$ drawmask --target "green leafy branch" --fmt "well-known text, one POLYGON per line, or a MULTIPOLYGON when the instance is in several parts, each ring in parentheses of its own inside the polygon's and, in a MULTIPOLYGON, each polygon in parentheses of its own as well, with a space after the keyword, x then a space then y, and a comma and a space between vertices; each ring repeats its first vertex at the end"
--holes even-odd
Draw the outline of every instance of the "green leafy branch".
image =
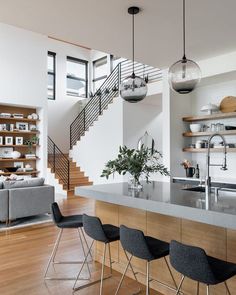
POLYGON ((162 156, 160 152, 154 149, 154 150, 148 148, 142 145, 140 149, 128 149, 127 146, 119 147, 119 152, 117 158, 113 160, 108 161, 106 165, 102 172, 101 177, 105 177, 108 179, 110 175, 116 172, 121 175, 125 175, 128 171, 134 178, 138 183, 141 175, 145 177, 147 183, 149 182, 150 174, 159 172, 162 175, 169 176, 170 174, 168 170, 164 165, 160 163, 160 159, 162 156))

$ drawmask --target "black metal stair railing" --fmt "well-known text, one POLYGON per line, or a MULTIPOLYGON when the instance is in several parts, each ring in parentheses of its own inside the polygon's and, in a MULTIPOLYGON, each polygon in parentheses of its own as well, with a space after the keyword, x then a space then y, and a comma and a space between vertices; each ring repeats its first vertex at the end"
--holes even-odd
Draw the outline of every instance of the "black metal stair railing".
MULTIPOLYGON (((132 61, 126 60, 117 65, 101 86, 96 92, 83 109, 70 125, 70 148, 72 148, 77 142, 85 133, 93 123, 97 119, 113 100, 114 98, 119 96, 119 89, 121 81, 126 77, 132 74, 133 68, 132 61)), ((163 79, 162 78, 162 71, 159 69, 139 63, 135 62, 134 66, 134 70, 136 75, 144 78, 147 83, 149 83, 163 79)))
POLYGON ((52 139, 48 136, 48 165, 51 169, 52 173, 55 173, 58 178, 62 181, 63 185, 64 188, 68 190, 70 189, 70 162, 68 158, 59 148, 52 139))

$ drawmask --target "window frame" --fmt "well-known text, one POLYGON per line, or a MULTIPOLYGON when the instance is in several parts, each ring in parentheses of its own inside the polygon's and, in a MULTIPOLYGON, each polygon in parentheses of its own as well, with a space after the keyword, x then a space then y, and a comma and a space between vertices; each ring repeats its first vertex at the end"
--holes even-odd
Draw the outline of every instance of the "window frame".
POLYGON ((94 59, 92 63, 93 77, 92 81, 93 85, 93 89, 95 92, 94 86, 94 82, 96 82, 107 78, 108 76, 108 74, 106 75, 101 76, 97 78, 94 78, 94 74, 95 70, 94 72, 96 62, 98 62, 104 59, 106 59, 106 64, 108 64, 108 60, 107 56, 104 56, 102 57, 95 60, 94 59))
POLYGON ((51 72, 48 70, 47 69, 47 74, 53 76, 53 96, 54 97, 50 98, 47 96, 48 101, 49 100, 56 100, 56 53, 51 51, 48 51, 47 56, 47 57, 49 56, 53 57, 53 72, 51 72))
POLYGON ((69 96, 76 97, 87 98, 88 96, 88 62, 89 61, 78 58, 76 58, 71 56, 67 56, 66 59, 66 64, 69 61, 80 63, 84 64, 85 66, 85 79, 81 78, 73 77, 68 75, 67 70, 66 71, 66 95, 69 96), (74 95, 70 93, 68 93, 67 89, 67 80, 68 78, 73 79, 77 81, 81 81, 85 82, 85 97, 78 95, 74 95))

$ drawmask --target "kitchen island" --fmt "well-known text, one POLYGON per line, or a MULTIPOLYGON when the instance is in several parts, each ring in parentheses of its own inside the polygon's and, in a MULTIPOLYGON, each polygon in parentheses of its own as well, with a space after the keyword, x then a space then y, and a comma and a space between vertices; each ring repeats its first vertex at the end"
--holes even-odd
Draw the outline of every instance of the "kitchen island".
MULTIPOLYGON (((78 187, 74 190, 76 195, 89 198, 96 200, 95 205, 96 215, 105 223, 110 223, 118 226, 124 224, 131 227, 140 229, 146 234, 163 240, 169 242, 173 239, 189 244, 199 246, 205 249, 208 254, 221 259, 236 262, 236 196, 234 192, 227 193, 223 192, 219 193, 218 201, 216 203, 214 195, 211 197, 209 210, 205 210, 205 197, 204 193, 189 191, 187 187, 177 183, 159 182, 151 182, 153 183, 143 185, 143 190, 139 192, 130 190, 127 183, 119 183, 78 187)), ((152 264, 151 271, 152 277, 172 286, 172 282, 165 264, 160 260, 152 264)), ((112 253, 112 259, 115 261, 114 268, 122 273, 125 263, 125 258, 122 248, 118 242, 111 245, 112 253)), ((145 279, 145 263, 137 259, 134 259, 134 267, 140 274, 139 278, 142 283, 145 279)), ((196 283, 186 279, 182 290, 187 294, 196 294, 196 283)), ((165 294, 174 294, 173 292, 157 283, 153 283, 151 287, 165 294)), ((227 294, 223 285, 212 287, 212 294, 227 294)), ((102 249, 98 242, 96 248, 96 259, 100 262, 102 249)), ((229 280, 229 286, 233 293, 236 288, 236 279, 229 280)), ((205 287, 201 286, 201 290, 200 294, 205 294, 205 287)), ((180 275, 175 273, 176 280, 180 280, 180 275)))

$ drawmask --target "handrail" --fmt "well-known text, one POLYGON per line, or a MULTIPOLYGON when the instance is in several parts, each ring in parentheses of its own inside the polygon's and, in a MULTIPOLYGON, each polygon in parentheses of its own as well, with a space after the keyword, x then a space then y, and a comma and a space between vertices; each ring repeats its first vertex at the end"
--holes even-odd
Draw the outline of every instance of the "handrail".
POLYGON ((69 190, 70 188, 70 162, 66 155, 65 155, 50 137, 48 135, 48 163, 51 168, 52 172, 56 174, 60 179, 65 187, 69 190))
MULTIPOLYGON (((124 60, 116 66, 100 87, 95 93, 78 115, 73 121, 70 126, 70 147, 71 149, 84 134, 103 111, 113 100, 113 99, 119 95, 119 90, 121 81, 126 77, 131 75, 133 70, 132 61, 128 60, 124 60)), ((157 81, 162 79, 162 71, 151 66, 146 65, 136 62, 134 64, 134 68, 136 75, 140 76, 145 79, 146 83, 157 81)))

